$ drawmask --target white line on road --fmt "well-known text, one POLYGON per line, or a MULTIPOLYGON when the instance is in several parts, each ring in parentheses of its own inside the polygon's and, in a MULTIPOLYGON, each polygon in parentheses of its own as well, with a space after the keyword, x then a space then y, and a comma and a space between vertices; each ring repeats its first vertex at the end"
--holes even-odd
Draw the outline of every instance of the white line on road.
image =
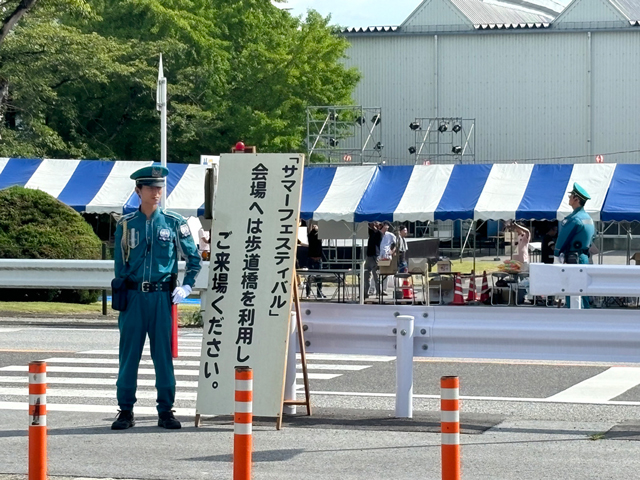
MULTIPOLYGON (((50 397, 63 397, 86 398, 116 398, 116 389, 109 390, 69 389, 65 389, 47 388, 46 394, 47 398, 47 407, 53 403, 48 401, 50 397)), ((24 396, 28 396, 28 389, 22 388, 16 388, 6 387, 0 389, 0 395, 24 396)), ((157 393, 153 390, 146 391, 138 389, 136 392, 136 398, 153 399, 157 399, 157 393)), ((196 401, 197 392, 183 392, 177 391, 175 399, 196 401)))
MULTIPOLYGON (((95 378, 73 377, 53 377, 49 376, 47 379, 47 384, 91 385, 116 385, 116 380, 115 376, 111 378, 95 378)), ((0 383, 13 383, 28 384, 28 376, 0 376, 0 383)), ((186 388, 198 388, 198 382, 194 381, 176 380, 177 387, 186 388)), ((136 384, 140 387, 155 387, 155 379, 138 379, 136 384)))
MULTIPOLYGON (((69 367, 47 366, 47 373, 77 373, 100 374, 118 374, 118 368, 102 367, 69 367)), ((309 378, 312 379, 326 380, 338 377, 341 374, 309 373, 309 378)), ((173 373, 177 376, 199 376, 199 370, 192 370, 176 369, 173 373)), ((0 367, 0 371, 24 372, 28 372, 28 365, 22 366, 12 366, 0 367)), ((138 370, 138 375, 155 375, 154 369, 142 368, 138 370)), ((302 378, 302 373, 297 373, 297 378, 302 378)))
POLYGON ((610 400, 622 394, 632 388, 640 384, 640 368, 636 367, 612 367, 606 370, 548 398, 553 401, 564 401, 574 403, 581 403, 602 402, 610 400))
MULTIPOLYGON (((74 358, 54 357, 43 360, 49 364, 51 363, 74 364, 118 364, 120 360, 112 358, 74 358)), ((347 371, 359 371, 371 367, 368 365, 350 365, 328 364, 308 364, 307 367, 310 370, 324 370, 347 371)), ((173 360, 173 364, 176 366, 193 366, 197 367, 200 365, 200 361, 190 360, 173 360)), ((153 360, 141 360, 140 365, 153 365, 153 360)), ((298 369, 303 366, 298 365, 298 369)))
MULTIPOLYGON (((79 354, 88 355, 113 355, 118 356, 119 353, 117 349, 112 350, 94 350, 78 352, 79 354)), ((200 358, 201 356, 200 352, 194 351, 181 351, 179 347, 179 357, 195 357, 200 358)), ((142 354, 149 357, 149 352, 147 351, 142 354)))
MULTIPOLYGON (((391 356, 358 355, 342 354, 331 354, 309 353, 306 355, 308 360, 337 361, 350 361, 373 362, 387 362, 395 359, 397 357, 391 356)), ((297 354, 297 358, 300 359, 300 354, 297 354)))

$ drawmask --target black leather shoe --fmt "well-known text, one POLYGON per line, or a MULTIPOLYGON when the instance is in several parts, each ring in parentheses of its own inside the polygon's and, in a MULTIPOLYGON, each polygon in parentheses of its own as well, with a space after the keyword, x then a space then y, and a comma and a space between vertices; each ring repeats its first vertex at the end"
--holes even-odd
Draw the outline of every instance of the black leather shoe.
POLYGON ((159 413, 158 426, 167 429, 181 429, 181 424, 174 416, 173 411, 163 412, 159 413))
POLYGON ((113 430, 124 430, 133 427, 135 424, 134 415, 132 410, 119 410, 119 412, 116 421, 113 422, 111 428, 113 430))

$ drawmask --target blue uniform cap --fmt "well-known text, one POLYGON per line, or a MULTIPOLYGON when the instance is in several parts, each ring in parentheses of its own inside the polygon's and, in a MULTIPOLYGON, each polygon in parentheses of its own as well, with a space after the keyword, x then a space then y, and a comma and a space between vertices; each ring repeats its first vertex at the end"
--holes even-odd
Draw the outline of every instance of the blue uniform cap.
POLYGON ((154 165, 156 166, 149 166, 139 169, 132 174, 131 174, 130 178, 136 181, 136 185, 140 186, 144 185, 158 187, 165 187, 165 177, 169 174, 169 170, 165 167, 154 165))
POLYGON ((573 185, 573 189, 570 193, 574 194, 575 195, 585 201, 591 199, 591 198, 584 188, 581 187, 578 183, 574 183, 573 185))

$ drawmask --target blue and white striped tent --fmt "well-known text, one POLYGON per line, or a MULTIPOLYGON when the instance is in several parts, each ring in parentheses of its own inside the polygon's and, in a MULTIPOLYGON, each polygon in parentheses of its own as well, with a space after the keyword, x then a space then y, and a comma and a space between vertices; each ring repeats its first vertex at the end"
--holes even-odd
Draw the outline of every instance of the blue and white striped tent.
MULTIPOLYGON (((137 169, 154 164, 150 161, 114 161, 35 159, 16 159, 0 158, 0 189, 15 185, 41 190, 46 192, 79 212, 96 213, 127 213, 138 208, 140 200, 134 191, 135 184, 129 177, 137 169)), ((204 179, 206 167, 201 165, 169 164, 170 172, 167 182, 167 208, 186 216, 202 215, 204 210, 204 179)))
MULTIPOLYGON (((305 169, 301 209, 303 218, 328 221, 359 222, 377 220, 397 221, 518 219, 523 220, 563 219, 571 210, 566 195, 575 181, 584 187, 592 197, 585 208, 594 220, 615 221, 640 221, 640 164, 585 164, 563 165, 503 164, 479 164, 475 165, 377 166, 314 167, 305 169)), ((14 159, 0 158, 0 189, 15 185, 43 190, 79 212, 98 213, 126 213, 139 207, 130 173, 153 162, 32 159, 14 159)), ((203 184, 206 166, 170 163, 167 192, 167 207, 186 216, 202 215, 204 200, 203 184)))
POLYGON ((525 220, 551 220, 562 219, 571 211, 566 194, 576 181, 587 190, 592 198, 584 207, 594 220, 634 221, 640 219, 640 164, 614 164, 537 165, 531 164, 476 164, 463 165, 330 167, 306 169, 303 187, 302 212, 303 218, 318 220, 356 222, 369 221, 490 220, 512 219, 525 220))

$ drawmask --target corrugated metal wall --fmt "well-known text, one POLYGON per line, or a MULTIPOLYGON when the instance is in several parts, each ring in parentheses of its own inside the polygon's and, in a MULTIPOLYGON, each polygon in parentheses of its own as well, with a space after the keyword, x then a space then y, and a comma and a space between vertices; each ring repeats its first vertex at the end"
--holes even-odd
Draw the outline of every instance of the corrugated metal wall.
POLYGON ((415 137, 408 125, 415 117, 436 117, 436 70, 437 74, 437 116, 476 118, 476 162, 517 162, 557 163, 594 162, 594 154, 605 154, 605 162, 640 162, 640 153, 610 153, 640 150, 640 137, 637 133, 637 119, 640 106, 640 31, 596 32, 590 35, 586 32, 560 33, 545 31, 532 33, 511 33, 452 35, 420 35, 394 36, 348 36, 351 46, 346 63, 361 70, 363 77, 354 94, 357 105, 382 107, 384 156, 388 164, 411 164, 415 157, 408 153, 408 147, 415 144, 415 137))

